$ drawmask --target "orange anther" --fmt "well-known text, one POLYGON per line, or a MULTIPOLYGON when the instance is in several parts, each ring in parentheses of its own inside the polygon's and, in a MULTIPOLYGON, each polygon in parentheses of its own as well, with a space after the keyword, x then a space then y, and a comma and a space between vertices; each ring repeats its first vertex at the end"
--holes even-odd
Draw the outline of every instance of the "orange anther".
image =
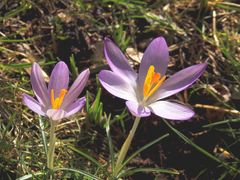
POLYGON ((151 65, 148 70, 144 83, 143 91, 144 97, 144 98, 148 98, 150 96, 159 88, 166 78, 166 76, 163 76, 161 79, 161 74, 159 73, 155 73, 154 69, 155 69, 153 65, 151 65))
POLYGON ((67 90, 65 89, 61 89, 60 94, 55 100, 54 93, 54 89, 51 89, 51 104, 53 109, 59 109, 61 106, 64 98, 67 92, 67 90))
POLYGON ((160 73, 155 73, 152 80, 152 83, 157 83, 161 77, 160 73))

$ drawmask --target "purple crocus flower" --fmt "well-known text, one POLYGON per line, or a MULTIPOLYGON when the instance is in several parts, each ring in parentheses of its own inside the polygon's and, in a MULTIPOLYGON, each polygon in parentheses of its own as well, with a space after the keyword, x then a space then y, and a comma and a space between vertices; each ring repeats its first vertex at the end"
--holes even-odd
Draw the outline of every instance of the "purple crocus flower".
POLYGON ((60 120, 70 116, 77 112, 84 106, 86 101, 85 97, 79 98, 78 97, 82 91, 86 84, 90 73, 89 69, 84 70, 77 78, 69 90, 68 91, 69 77, 69 70, 66 64, 62 60, 56 64, 52 72, 49 83, 47 87, 43 77, 42 70, 40 66, 36 63, 33 64, 30 78, 32 87, 35 94, 37 98, 37 100, 27 94, 23 94, 23 100, 24 104, 28 106, 32 110, 40 115, 49 117, 52 120, 60 120))
POLYGON ((154 39, 147 48, 143 56, 140 66, 138 74, 132 69, 123 53, 121 51, 110 39, 106 38, 104 44, 104 51, 106 59, 112 71, 106 70, 102 70, 99 75, 100 82, 105 89, 113 95, 126 100, 126 105, 132 114, 137 117, 144 117, 148 116, 152 113, 164 118, 174 120, 186 120, 191 118, 195 113, 191 109, 178 103, 168 101, 163 99, 175 94, 185 89, 194 83, 203 73, 207 66, 207 63, 204 63, 191 66, 180 71, 167 79, 165 75, 169 59, 168 47, 164 38, 159 36, 158 38, 154 39))

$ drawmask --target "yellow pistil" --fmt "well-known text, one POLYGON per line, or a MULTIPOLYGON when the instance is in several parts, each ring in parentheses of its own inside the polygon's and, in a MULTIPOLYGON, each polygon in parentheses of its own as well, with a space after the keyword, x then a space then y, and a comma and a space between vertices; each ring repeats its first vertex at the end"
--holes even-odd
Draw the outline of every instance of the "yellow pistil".
POLYGON ((54 91, 54 89, 51 89, 51 104, 53 109, 59 109, 62 104, 64 98, 67 92, 67 90, 65 89, 61 89, 60 94, 55 100, 54 91))
POLYGON ((154 69, 155 69, 153 65, 151 65, 148 70, 144 83, 143 91, 144 97, 145 99, 152 95, 161 85, 165 80, 166 78, 166 76, 161 77, 161 74, 159 73, 155 73, 154 69))

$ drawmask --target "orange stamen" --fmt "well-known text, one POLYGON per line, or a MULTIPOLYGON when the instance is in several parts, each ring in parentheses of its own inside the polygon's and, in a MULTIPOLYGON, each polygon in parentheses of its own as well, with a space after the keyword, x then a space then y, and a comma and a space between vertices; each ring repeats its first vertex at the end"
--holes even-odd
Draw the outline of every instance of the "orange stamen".
POLYGON ((154 75, 154 66, 150 66, 147 73, 144 84, 144 97, 147 96, 148 93, 151 87, 151 82, 152 84, 151 80, 152 82, 152 78, 154 75))
POLYGON ((147 98, 153 94, 162 84, 165 81, 166 77, 166 76, 161 77, 161 74, 159 73, 155 73, 154 69, 155 69, 153 65, 151 65, 148 70, 144 83, 144 88, 143 90, 144 98, 147 98))
POLYGON ((59 97, 58 96, 55 100, 54 91, 54 89, 51 89, 51 104, 53 109, 59 109, 61 106, 64 98, 67 92, 67 90, 65 89, 61 89, 59 97))
POLYGON ((152 80, 153 83, 157 83, 161 77, 160 73, 155 73, 152 80))
POLYGON ((165 80, 166 78, 166 76, 163 76, 159 81, 151 90, 148 95, 148 97, 152 95, 162 84, 165 80))

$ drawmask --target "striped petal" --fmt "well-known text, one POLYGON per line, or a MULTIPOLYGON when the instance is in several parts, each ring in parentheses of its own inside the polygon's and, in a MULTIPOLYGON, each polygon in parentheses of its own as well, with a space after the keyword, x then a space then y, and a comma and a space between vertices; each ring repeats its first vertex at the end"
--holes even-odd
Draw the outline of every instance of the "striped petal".
POLYGON ((72 104, 78 97, 81 93, 84 88, 85 87, 89 77, 90 73, 89 69, 87 69, 83 71, 77 78, 72 85, 65 97, 63 102, 62 107, 64 109, 68 108, 68 106, 72 104))
POLYGON ((161 87, 149 98, 149 102, 153 102, 157 100, 165 98, 177 93, 187 88, 193 84, 203 73, 205 70, 207 66, 207 63, 201 63, 203 64, 199 64, 191 66, 180 71, 176 73, 165 81, 161 87))
MULTIPOLYGON (((154 66, 155 70, 156 73, 160 73, 162 77, 163 76, 165 75, 169 59, 169 53, 167 44, 164 38, 162 37, 158 37, 152 41, 145 51, 139 68, 139 75, 138 79, 139 83, 139 90, 142 91, 145 79, 150 66, 154 66)), ((141 92, 140 92, 141 95, 143 93, 141 92)))
POLYGON ((121 51, 110 39, 106 38, 105 37, 104 44, 104 51, 106 59, 112 71, 119 75, 120 76, 126 81, 136 80, 137 76, 137 74, 132 68, 129 64, 128 61, 125 56, 121 51))
POLYGON ((64 117, 68 117, 76 113, 81 110, 83 106, 84 106, 86 102, 86 98, 84 97, 81 98, 77 100, 68 107, 65 111, 66 111, 66 116, 64 117))
POLYGON ((137 100, 133 87, 127 82, 120 77, 120 76, 115 73, 111 71, 106 70, 102 70, 99 74, 99 80, 102 86, 110 93, 115 96, 123 99, 132 101, 136 102, 137 100))
POLYGON ((44 79, 41 67, 36 63, 34 63, 32 67, 30 79, 33 90, 40 104, 44 106, 48 106, 50 103, 50 101, 48 97, 48 93, 45 81, 44 80, 44 79))
POLYGON ((48 88, 49 94, 53 88, 55 96, 56 97, 58 97, 62 89, 68 89, 69 77, 69 70, 66 64, 62 61, 59 61, 55 66, 51 74, 49 83, 48 88))
POLYGON ((30 96, 26 94, 23 94, 23 101, 26 106, 28 106, 29 110, 30 109, 36 113, 42 116, 45 116, 45 111, 44 113, 43 108, 40 103, 38 103, 35 99, 30 96))

